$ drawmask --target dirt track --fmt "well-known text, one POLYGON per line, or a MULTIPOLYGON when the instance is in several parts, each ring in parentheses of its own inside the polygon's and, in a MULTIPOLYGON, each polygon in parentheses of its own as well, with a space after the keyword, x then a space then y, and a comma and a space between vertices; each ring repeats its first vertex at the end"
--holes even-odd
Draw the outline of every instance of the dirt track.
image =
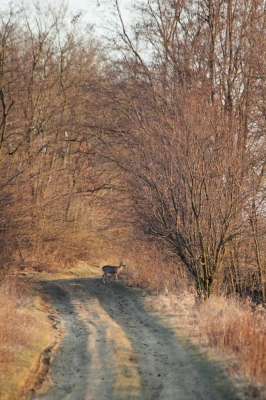
POLYGON ((141 304, 141 296, 117 282, 105 285, 101 284, 100 277, 48 280, 40 282, 43 291, 49 295, 52 301, 52 308, 49 317, 53 323, 55 334, 54 343, 43 353, 42 370, 27 398, 34 400, 56 399, 87 400, 121 399, 201 400, 237 399, 235 391, 225 377, 220 374, 219 368, 206 361, 198 360, 179 343, 173 332, 168 328, 163 326, 157 318, 147 313, 141 304))

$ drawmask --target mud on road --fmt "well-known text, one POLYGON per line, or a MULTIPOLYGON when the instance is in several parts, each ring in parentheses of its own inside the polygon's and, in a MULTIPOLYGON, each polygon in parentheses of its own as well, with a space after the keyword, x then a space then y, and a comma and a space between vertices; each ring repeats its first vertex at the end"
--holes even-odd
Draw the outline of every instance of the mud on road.
POLYGON ((178 340, 173 331, 162 324, 156 316, 150 314, 142 307, 141 294, 116 282, 104 285, 101 282, 100 277, 95 277, 52 280, 44 280, 39 282, 43 292, 49 295, 52 305, 49 316, 54 328, 54 340, 44 353, 38 378, 33 384, 27 398, 33 400, 60 400, 64 399, 79 400, 124 400, 137 399, 146 400, 150 399, 193 400, 201 400, 238 399, 235 390, 218 368, 209 361, 198 360, 178 340))

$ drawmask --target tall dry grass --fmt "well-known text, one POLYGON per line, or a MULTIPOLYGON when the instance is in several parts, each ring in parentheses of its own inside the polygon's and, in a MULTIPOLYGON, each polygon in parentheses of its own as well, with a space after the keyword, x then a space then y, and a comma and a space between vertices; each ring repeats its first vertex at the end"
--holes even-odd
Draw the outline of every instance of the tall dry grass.
POLYGON ((180 328, 192 338, 193 342, 199 345, 207 351, 210 350, 213 355, 217 351, 216 356, 220 358, 227 368, 232 377, 242 376, 251 384, 266 387, 266 309, 261 306, 256 306, 249 300, 243 300, 236 298, 227 298, 223 296, 212 296, 207 302, 196 302, 196 297, 192 294, 187 292, 183 292, 179 294, 158 295, 155 302, 154 296, 147 297, 146 301, 146 305, 154 310, 166 315, 169 322, 174 326, 180 328))
POLYGON ((1 362, 0 366, 5 362, 16 359, 18 351, 29 343, 30 339, 29 335, 29 331, 34 321, 34 319, 28 307, 26 291, 23 284, 14 279, 6 279, 0 286, 0 344, 1 342, 0 352, 1 362))
POLYGON ((260 306, 257 307, 248 300, 244 301, 234 298, 229 298, 214 296, 209 301, 197 307, 193 322, 194 330, 198 337, 209 346, 224 349, 230 354, 233 354, 236 358, 236 368, 247 376, 253 382, 257 381, 266 385, 266 309, 260 306))
POLYGON ((50 325, 40 310, 35 310, 40 307, 38 294, 24 282, 13 277, 9 277, 0 283, 0 386, 0 399, 11 399, 16 398, 17 393, 26 381, 30 371, 39 356, 43 345, 44 337, 47 333, 50 325))

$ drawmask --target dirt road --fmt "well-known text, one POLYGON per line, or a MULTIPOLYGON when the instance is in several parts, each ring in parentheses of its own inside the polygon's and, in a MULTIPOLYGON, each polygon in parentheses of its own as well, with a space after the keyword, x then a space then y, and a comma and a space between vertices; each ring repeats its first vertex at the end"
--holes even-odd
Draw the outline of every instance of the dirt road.
POLYGON ((159 319, 145 311, 141 304, 141 297, 136 291, 127 288, 120 283, 102 285, 99 272, 99 277, 50 280, 44 280, 40 282, 43 291, 50 296, 52 303, 49 317, 53 323, 55 335, 54 342, 43 354, 42 371, 27 398, 34 400, 60 400, 64 399, 79 400, 124 400, 137 399, 146 400, 150 399, 193 400, 202 400, 237 399, 234 389, 220 372, 218 367, 206 361, 196 359, 178 340, 170 329, 162 325, 159 319))

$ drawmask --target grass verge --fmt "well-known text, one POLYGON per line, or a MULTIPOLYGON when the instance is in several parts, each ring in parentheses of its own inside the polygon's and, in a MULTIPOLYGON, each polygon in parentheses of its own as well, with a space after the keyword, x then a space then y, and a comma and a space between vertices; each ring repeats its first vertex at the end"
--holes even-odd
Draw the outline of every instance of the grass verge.
POLYGON ((0 284, 0 378, 0 400, 13 400, 17 398, 21 398, 21 390, 25 385, 29 377, 33 372, 37 366, 40 355, 44 349, 50 332, 50 324, 46 314, 43 308, 41 299, 39 293, 35 290, 26 282, 14 277, 10 277, 3 280, 0 284))

